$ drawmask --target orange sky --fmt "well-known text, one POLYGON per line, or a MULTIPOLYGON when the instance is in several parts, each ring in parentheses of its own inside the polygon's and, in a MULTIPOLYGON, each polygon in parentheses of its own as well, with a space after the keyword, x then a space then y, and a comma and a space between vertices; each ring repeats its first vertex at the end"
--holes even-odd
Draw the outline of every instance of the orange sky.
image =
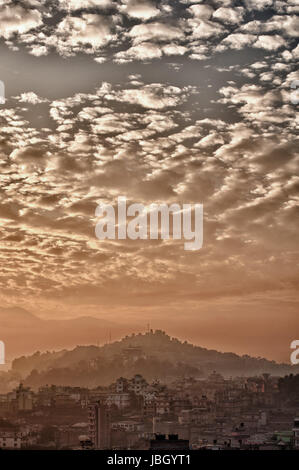
POLYGON ((0 78, 6 85, 6 103, 0 108, 0 262, 0 307, 20 306, 42 318, 55 319, 89 315, 142 329, 148 323, 207 347, 289 361, 289 343, 299 335, 298 307, 298 143, 296 135, 297 104, 291 100, 291 84, 298 79, 295 4, 268 6, 269 2, 249 0, 242 7, 213 0, 194 5, 192 1, 154 3, 148 0, 140 3, 124 0, 121 6, 111 0, 100 2, 75 0, 50 7, 22 6, 13 1, 0 6, 0 49, 1 55, 0 78), (95 210, 100 201, 115 205, 118 196, 126 196, 130 203, 202 203, 204 207, 204 243, 201 251, 185 252, 182 241, 140 240, 97 240, 94 232, 96 223, 95 210))

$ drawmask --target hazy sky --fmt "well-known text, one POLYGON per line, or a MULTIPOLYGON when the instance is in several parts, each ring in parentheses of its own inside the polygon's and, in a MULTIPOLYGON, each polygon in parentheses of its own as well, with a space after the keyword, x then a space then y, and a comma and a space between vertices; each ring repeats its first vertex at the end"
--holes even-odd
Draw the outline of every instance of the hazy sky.
POLYGON ((291 98, 291 85, 297 78, 299 0, 194 1, 104 0, 0 1, 0 78, 6 85, 6 104, 0 106, 0 131, 1 197, 0 204, 1 242, 0 306, 19 305, 44 318, 70 317, 89 314, 111 320, 164 328, 208 347, 285 359, 289 357, 289 343, 299 336, 298 303, 298 166, 298 107, 291 98), (204 246, 197 252, 185 252, 182 241, 98 241, 95 236, 95 208, 99 202, 114 202, 119 195, 147 205, 153 202, 204 203, 204 246))

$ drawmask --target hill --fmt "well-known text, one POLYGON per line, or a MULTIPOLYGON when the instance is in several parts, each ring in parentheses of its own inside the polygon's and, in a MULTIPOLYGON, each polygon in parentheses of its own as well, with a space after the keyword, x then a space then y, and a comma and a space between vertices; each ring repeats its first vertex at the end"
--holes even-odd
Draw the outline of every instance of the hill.
POLYGON ((86 386, 90 387, 109 384, 120 376, 130 377, 136 373, 142 374, 147 380, 162 379, 166 381, 170 381, 177 377, 191 375, 199 377, 208 375, 214 370, 221 373, 225 376, 252 376, 267 373, 278 376, 299 372, 299 366, 291 366, 287 364, 281 364, 261 358, 256 358, 248 356, 239 356, 233 353, 224 353, 213 350, 209 350, 172 337, 160 330, 156 330, 143 334, 133 334, 125 337, 121 340, 99 347, 93 345, 89 346, 78 346, 72 350, 64 350, 56 352, 36 353, 28 357, 23 356, 14 360, 12 364, 12 370, 25 378, 25 384, 36 387, 47 383, 61 385, 86 386))

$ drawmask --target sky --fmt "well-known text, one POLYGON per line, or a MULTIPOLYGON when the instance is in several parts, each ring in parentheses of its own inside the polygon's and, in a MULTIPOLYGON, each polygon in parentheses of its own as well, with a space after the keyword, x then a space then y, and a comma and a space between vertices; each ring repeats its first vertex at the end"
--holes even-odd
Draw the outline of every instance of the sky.
POLYGON ((291 341, 299 336, 298 303, 298 210, 299 176, 297 95, 293 88, 299 78, 298 70, 299 0, 192 1, 104 0, 0 1, 0 78, 5 84, 6 103, 0 106, 0 306, 20 306, 45 319, 72 318, 87 315, 146 328, 147 323, 210 348, 288 361, 291 341), (202 203, 204 207, 204 240, 202 250, 187 252, 181 240, 98 240, 95 235, 95 209, 99 203, 115 204, 119 195, 134 203, 202 203))

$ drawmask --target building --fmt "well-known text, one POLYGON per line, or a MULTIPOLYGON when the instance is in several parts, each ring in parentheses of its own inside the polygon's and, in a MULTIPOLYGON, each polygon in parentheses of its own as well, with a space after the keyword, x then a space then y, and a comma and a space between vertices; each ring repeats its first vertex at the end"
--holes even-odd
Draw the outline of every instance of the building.
POLYGON ((110 393, 107 398, 107 405, 110 406, 115 405, 119 410, 123 410, 129 407, 131 402, 131 397, 129 393, 110 393))
POLYGON ((127 392, 129 388, 128 384, 128 380, 125 378, 121 377, 119 378, 118 378, 115 384, 115 389, 116 393, 122 393, 127 392))
POLYGON ((163 434, 159 434, 161 435, 156 435, 155 439, 150 441, 150 450, 160 451, 164 450, 183 451, 188 451, 190 447, 189 446, 189 440, 181 439, 179 439, 177 434, 169 434, 167 440, 165 435, 163 434))
POLYGON ((4 432, 0 433, 0 449, 19 449, 21 448, 22 440, 21 435, 13 432, 4 432))
POLYGON ((33 407, 33 393, 30 389, 29 387, 24 387, 22 383, 20 383, 19 387, 18 387, 8 394, 8 398, 13 405, 17 411, 32 411, 33 407))
POLYGON ((141 395, 147 386, 148 385, 146 381, 140 374, 137 374, 130 380, 129 385, 129 390, 133 392, 136 395, 141 395))
POLYGON ((299 449, 299 418, 295 418, 294 420, 293 435, 293 444, 295 449, 299 449))
POLYGON ((0 417, 5 416, 9 411, 9 402, 6 394, 1 394, 0 397, 0 417))
POLYGON ((76 405, 76 399, 73 398, 70 394, 66 393, 57 393, 53 401, 53 404, 55 407, 64 409, 66 408, 70 408, 76 405))
POLYGON ((108 406, 102 402, 97 402, 89 405, 88 409, 89 429, 89 436, 94 448, 99 449, 110 449, 110 415, 108 406))
POLYGON ((161 392, 156 395, 156 414, 159 415, 169 414, 171 413, 172 403, 172 398, 168 392, 161 392))
POLYGON ((131 420, 125 420, 117 422, 116 422, 112 424, 112 428, 114 429, 118 429, 130 432, 142 431, 144 427, 144 425, 142 422, 131 420))
POLYGON ((156 404, 155 399, 147 399, 145 396, 143 406, 143 415, 146 417, 154 417, 156 413, 156 404))

